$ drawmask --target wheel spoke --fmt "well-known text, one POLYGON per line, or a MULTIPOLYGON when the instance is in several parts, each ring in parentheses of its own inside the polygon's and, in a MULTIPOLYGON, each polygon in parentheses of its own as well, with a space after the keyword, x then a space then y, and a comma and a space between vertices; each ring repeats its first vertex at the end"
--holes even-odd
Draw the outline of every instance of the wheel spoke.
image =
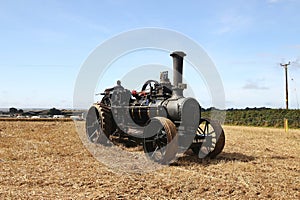
POLYGON ((159 149, 158 145, 152 153, 151 158, 153 158, 153 157, 156 153, 157 149, 158 151, 159 149))
POLYGON ((209 131, 207 135, 211 135, 216 132, 213 130, 210 132, 209 131))
POLYGON ((93 137, 97 132, 97 130, 95 130, 89 137, 91 140, 93 137))
POLYGON ((204 133, 207 132, 208 132, 208 123, 206 121, 205 124, 204 133))
POLYGON ((160 148, 159 148, 161 155, 164 156, 166 152, 165 151, 164 149, 166 148, 162 147, 160 148))

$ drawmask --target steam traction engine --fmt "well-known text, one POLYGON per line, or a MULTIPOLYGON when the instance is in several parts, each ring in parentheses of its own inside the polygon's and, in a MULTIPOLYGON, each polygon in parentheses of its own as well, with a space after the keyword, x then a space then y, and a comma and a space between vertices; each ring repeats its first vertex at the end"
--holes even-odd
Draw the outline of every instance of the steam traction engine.
POLYGON ((173 61, 173 86, 169 80, 167 71, 160 73, 160 82, 153 80, 146 81, 140 92, 124 89, 119 80, 116 87, 106 89, 101 95, 103 95, 101 102, 94 103, 92 107, 88 110, 86 121, 86 131, 89 141, 93 143, 99 143, 106 146, 119 143, 121 143, 126 146, 133 145, 143 145, 144 151, 149 158, 159 163, 166 164, 173 160, 177 153, 183 153, 189 148, 201 158, 207 157, 212 158, 216 157, 223 149, 225 142, 225 137, 224 132, 221 126, 218 122, 208 119, 201 118, 201 108, 198 102, 193 98, 183 96, 183 90, 187 87, 182 82, 183 60, 185 53, 176 51, 172 53, 173 61))

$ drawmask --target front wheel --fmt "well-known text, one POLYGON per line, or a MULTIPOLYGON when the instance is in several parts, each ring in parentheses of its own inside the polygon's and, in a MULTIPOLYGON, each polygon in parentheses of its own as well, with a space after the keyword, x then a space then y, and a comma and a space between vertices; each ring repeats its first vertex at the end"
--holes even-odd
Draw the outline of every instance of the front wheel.
POLYGON ((207 157, 210 158, 214 158, 219 154, 221 153, 225 145, 225 135, 223 130, 221 126, 218 122, 208 119, 201 119, 196 134, 193 144, 194 143, 200 144, 197 146, 195 146, 191 148, 193 152, 199 156, 199 158, 203 158, 207 157))

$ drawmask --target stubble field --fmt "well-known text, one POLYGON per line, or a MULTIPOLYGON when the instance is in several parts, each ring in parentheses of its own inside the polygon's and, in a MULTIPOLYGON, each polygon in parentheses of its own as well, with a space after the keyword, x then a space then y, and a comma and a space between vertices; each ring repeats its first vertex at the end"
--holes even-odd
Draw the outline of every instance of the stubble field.
POLYGON ((300 199, 300 130, 291 130, 286 134, 283 129, 225 126, 226 144, 224 150, 215 160, 201 160, 189 152, 173 164, 160 170, 147 173, 116 173, 111 169, 97 161, 86 149, 82 143, 77 133, 73 122, 53 121, 46 122, 40 121, 0 121, 0 199, 132 199, 262 199, 266 198, 275 199, 300 199))

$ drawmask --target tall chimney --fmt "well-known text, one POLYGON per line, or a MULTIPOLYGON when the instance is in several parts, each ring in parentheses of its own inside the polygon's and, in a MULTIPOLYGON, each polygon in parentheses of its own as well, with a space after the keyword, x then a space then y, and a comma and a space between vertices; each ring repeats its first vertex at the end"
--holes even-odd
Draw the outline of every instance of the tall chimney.
POLYGON ((173 97, 182 97, 183 95, 183 88, 179 86, 182 84, 182 80, 183 64, 183 57, 187 55, 183 52, 179 51, 176 51, 169 55, 173 57, 173 86, 174 84, 173 93, 173 97))

